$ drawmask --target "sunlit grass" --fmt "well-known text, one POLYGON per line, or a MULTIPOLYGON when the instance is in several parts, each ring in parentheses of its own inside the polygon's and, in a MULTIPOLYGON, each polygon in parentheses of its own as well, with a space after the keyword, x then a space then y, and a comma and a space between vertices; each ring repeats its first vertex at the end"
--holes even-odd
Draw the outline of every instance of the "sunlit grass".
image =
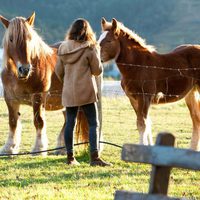
MULTIPOLYGON (((0 199, 40 199, 44 200, 55 199, 79 200, 98 199, 106 200, 113 199, 116 190, 125 190, 141 192, 148 192, 151 166, 142 164, 132 163, 128 163, 121 160, 121 149, 108 145, 104 145, 104 150, 101 156, 107 161, 113 163, 113 166, 104 168, 98 167, 89 167, 89 157, 86 151, 80 150, 76 146, 77 154, 77 158, 81 165, 76 167, 70 167, 65 164, 66 156, 57 156, 51 155, 44 158, 39 156, 34 157, 30 156, 22 156, 10 158, 4 157, 0 157, 0 199)), ((126 97, 119 97, 107 98, 103 97, 103 140, 109 142, 122 146, 125 143, 138 143, 138 133, 136 127, 136 116, 126 97)), ((176 147, 183 148, 188 148, 190 143, 192 126, 189 113, 183 101, 178 103, 160 106, 153 106, 150 111, 152 122, 154 141, 158 133, 162 131, 168 131, 172 133, 176 136, 176 147)), ((195 199, 200 199, 200 172, 193 171, 189 170, 173 169, 170 176, 169 196, 179 197, 184 196, 195 199)), ((21 152, 26 151, 30 151, 35 139, 35 130, 33 125, 32 112, 32 108, 27 106, 22 106, 21 111, 21 118, 23 126, 21 148, 21 152)), ((63 117, 60 111, 46 112, 48 138, 49 140, 49 148, 54 148, 56 145, 56 139, 63 122, 63 117)), ((7 139, 8 127, 8 115, 5 103, 2 98, 0 101, 0 122, 1 126, 0 131, 1 136, 0 145, 2 146, 7 139)))

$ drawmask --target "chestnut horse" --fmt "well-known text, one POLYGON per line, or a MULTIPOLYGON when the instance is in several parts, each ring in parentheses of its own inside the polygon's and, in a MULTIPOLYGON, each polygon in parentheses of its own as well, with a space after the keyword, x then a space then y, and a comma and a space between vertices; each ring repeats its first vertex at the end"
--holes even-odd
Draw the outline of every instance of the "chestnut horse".
MULTIPOLYGON (((0 18, 6 29, 3 41, 3 46, 4 50, 3 59, 4 68, 1 75, 4 91, 4 98, 8 107, 9 121, 9 133, 8 138, 5 144, 1 149, 1 153, 15 154, 19 152, 20 141, 21 137, 20 108, 20 104, 25 104, 33 107, 34 123, 36 130, 36 140, 32 152, 42 151, 47 149, 48 143, 46 132, 45 110, 53 111, 54 110, 62 109, 61 100, 62 85, 57 78, 54 72, 54 69, 57 57, 57 49, 49 47, 41 38, 33 28, 35 13, 26 19, 22 17, 16 17, 9 21, 1 15, 0 18)), ((80 113, 77 118, 77 129, 83 141, 87 140, 88 136, 87 129, 84 132, 82 128, 87 127, 87 122, 80 113)), ((57 146, 59 147, 64 146, 64 135, 65 120, 63 126, 57 140, 57 146)), ((59 151, 56 153, 64 153, 59 151)), ((45 151, 42 155, 46 155, 45 151)))
POLYGON ((178 47, 174 50, 166 54, 159 54, 152 46, 146 45, 145 41, 140 37, 115 19, 112 19, 112 22, 107 22, 103 17, 101 23, 103 32, 99 39, 99 41, 101 48, 101 58, 103 62, 106 62, 114 59, 119 69, 121 76, 121 85, 129 99, 132 106, 137 116, 137 126, 140 136, 140 143, 146 145, 153 144, 151 132, 151 122, 148 114, 151 103, 152 104, 168 103, 177 101, 184 98, 189 109, 193 124, 193 132, 191 142, 191 148, 195 150, 200 150, 200 97, 199 93, 200 79, 200 56, 200 45, 183 45, 178 47))

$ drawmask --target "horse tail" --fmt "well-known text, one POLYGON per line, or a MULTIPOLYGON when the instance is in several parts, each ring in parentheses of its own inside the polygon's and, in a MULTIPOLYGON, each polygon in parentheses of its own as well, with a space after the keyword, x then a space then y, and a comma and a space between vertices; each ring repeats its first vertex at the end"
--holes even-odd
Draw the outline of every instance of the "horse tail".
POLYGON ((77 117, 77 121, 75 131, 75 137, 76 143, 84 143, 85 149, 88 145, 89 139, 89 127, 86 116, 85 115, 83 111, 83 110, 80 109, 78 112, 77 117))

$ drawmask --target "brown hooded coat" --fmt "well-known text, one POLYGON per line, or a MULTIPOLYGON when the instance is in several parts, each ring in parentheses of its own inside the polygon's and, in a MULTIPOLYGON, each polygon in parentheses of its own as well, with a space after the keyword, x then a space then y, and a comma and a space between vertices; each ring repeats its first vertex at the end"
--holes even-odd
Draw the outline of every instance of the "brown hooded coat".
POLYGON ((55 71, 59 79, 63 82, 62 101, 63 106, 66 107, 80 106, 95 102, 98 100, 97 95, 97 88, 96 81, 94 76, 100 75, 102 71, 102 67, 100 59, 100 55, 98 47, 93 46, 86 42, 81 43, 73 40, 68 40, 63 42, 59 48, 58 53, 58 59, 56 64, 55 71))

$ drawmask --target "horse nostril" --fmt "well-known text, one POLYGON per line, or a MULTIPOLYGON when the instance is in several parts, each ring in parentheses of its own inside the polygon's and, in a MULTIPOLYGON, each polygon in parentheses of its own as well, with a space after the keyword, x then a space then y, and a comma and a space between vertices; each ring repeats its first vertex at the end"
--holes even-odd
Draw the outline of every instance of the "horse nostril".
POLYGON ((20 67, 18 68, 19 72, 23 74, 23 67, 20 67))
POLYGON ((29 68, 24 68, 24 73, 27 75, 29 72, 29 68))
POLYGON ((19 71, 22 75, 27 76, 29 72, 29 68, 21 66, 20 66, 18 70, 19 70, 19 71))

